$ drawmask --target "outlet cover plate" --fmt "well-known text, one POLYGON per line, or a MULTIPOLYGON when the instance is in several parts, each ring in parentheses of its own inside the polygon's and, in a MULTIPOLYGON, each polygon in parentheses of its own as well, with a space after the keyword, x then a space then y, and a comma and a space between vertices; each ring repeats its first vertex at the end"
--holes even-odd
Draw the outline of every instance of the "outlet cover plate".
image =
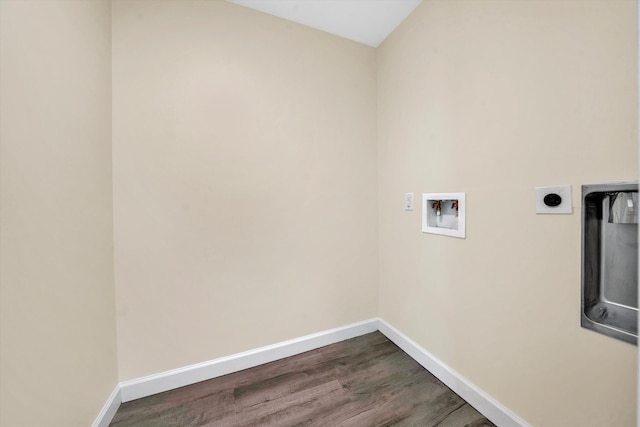
POLYGON ((570 185, 565 185, 563 186, 535 187, 536 214, 573 214, 572 203, 572 194, 570 185), (560 196, 562 200, 557 206, 547 206, 544 202, 544 197, 550 194, 556 194, 560 196))
POLYGON ((410 192, 412 193, 405 193, 404 202, 404 210, 407 211, 413 211, 414 209, 414 193, 410 192))

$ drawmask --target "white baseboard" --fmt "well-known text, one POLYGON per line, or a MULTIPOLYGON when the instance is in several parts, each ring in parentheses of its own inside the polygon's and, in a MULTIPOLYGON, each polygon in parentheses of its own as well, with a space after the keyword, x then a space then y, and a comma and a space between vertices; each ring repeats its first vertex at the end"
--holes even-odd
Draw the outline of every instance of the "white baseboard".
POLYGON ((487 394, 408 337, 383 320, 379 318, 379 331, 456 393, 496 425, 500 427, 528 427, 529 425, 523 420, 496 401, 487 394))
POLYGON ((372 319, 325 331, 313 334, 229 356, 176 369, 120 383, 120 389, 122 402, 126 402, 181 387, 225 375, 278 360, 362 335, 378 330, 378 318, 372 319))
POLYGON ((111 394, 92 425, 92 427, 108 427, 110 423, 115 415, 121 403, 120 387, 117 385, 114 390, 111 394))
POLYGON ((113 418, 121 402, 126 402, 232 373, 278 360, 379 330, 385 336, 495 424, 500 427, 529 427, 527 423, 408 337, 382 319, 376 318, 313 334, 248 351, 120 383, 109 398, 92 427, 107 427, 113 418))

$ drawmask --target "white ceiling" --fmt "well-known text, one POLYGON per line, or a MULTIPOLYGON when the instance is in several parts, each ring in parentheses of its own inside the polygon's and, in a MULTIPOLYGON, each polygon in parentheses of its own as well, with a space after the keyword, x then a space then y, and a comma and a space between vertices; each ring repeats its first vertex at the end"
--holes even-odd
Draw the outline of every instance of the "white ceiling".
POLYGON ((225 0, 229 2, 257 10, 324 31, 373 47, 378 47, 386 38, 423 0, 225 0))

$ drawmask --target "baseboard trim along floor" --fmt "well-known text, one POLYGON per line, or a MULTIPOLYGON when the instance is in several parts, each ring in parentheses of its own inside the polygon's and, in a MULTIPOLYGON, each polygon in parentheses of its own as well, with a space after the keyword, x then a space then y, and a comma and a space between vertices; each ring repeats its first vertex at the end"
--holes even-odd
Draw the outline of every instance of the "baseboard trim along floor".
POLYGON ((379 331, 411 357, 487 418, 499 427, 528 427, 527 423, 502 405, 454 370, 382 319, 379 319, 379 331))
POLYGON ((109 398, 92 427, 108 427, 120 404, 129 401, 200 382, 285 358, 379 330, 384 335, 495 424, 501 427, 527 427, 528 424, 409 338, 382 319, 376 318, 360 322, 236 354, 120 383, 109 398))
POLYGON ((92 425, 92 427, 108 427, 114 417, 122 402, 121 395, 120 385, 117 385, 114 390, 109 397, 96 419, 92 425))
POLYGON ((149 376, 120 383, 122 403, 217 377, 264 364, 369 333, 378 330, 378 318, 372 319, 317 333, 229 356, 149 376))

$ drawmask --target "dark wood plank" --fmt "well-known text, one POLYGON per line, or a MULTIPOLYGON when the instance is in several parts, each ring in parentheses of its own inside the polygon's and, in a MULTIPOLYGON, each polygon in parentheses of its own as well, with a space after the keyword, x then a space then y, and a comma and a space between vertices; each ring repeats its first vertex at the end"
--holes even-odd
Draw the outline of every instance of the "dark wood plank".
POLYGON ((494 425, 380 333, 376 332, 316 350, 189 386, 123 404, 110 425, 114 427, 257 426, 355 426, 486 427, 494 425))
POLYGON ((265 401, 243 409, 238 415, 240 421, 238 426, 283 426, 304 425, 314 420, 314 415, 337 403, 348 401, 348 397, 337 380, 333 380, 316 386, 283 396, 271 401, 265 401))
POLYGON ((460 426, 471 427, 489 427, 494 425, 488 421, 488 420, 472 407, 468 404, 465 403, 461 408, 452 413, 437 426, 440 427, 456 427, 460 426))

